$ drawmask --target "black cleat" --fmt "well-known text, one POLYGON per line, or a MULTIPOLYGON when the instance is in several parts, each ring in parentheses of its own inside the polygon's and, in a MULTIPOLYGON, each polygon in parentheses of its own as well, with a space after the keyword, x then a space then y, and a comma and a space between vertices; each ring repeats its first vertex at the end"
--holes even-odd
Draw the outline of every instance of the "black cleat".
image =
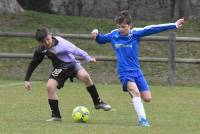
POLYGON ((108 104, 104 103, 106 102, 101 101, 99 104, 95 105, 95 109, 103 109, 104 111, 108 111, 112 109, 112 107, 108 104))

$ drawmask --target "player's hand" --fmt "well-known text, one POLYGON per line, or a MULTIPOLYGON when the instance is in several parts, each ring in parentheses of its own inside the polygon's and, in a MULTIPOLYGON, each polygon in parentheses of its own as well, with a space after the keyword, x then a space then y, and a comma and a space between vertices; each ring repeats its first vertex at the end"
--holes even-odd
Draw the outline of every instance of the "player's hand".
POLYGON ((96 64, 96 58, 92 57, 92 60, 91 58, 90 63, 92 63, 96 64))
POLYGON ((98 34, 98 29, 93 29, 93 32, 92 30, 91 35, 92 39, 94 39, 95 40, 98 34))
POLYGON ((28 81, 24 81, 24 85, 26 90, 28 91, 31 90, 31 83, 28 81))
POLYGON ((180 18, 182 19, 178 19, 176 22, 176 27, 178 28, 182 28, 184 24, 184 18, 180 18))

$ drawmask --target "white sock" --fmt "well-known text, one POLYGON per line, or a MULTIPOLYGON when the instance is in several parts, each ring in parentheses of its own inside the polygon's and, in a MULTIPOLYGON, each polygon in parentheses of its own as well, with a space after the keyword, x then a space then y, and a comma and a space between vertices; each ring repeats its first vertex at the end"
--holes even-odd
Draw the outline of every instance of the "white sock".
POLYGON ((146 116, 143 104, 141 98, 142 97, 133 97, 132 100, 132 102, 138 117, 138 119, 139 121, 141 117, 142 118, 146 119, 146 116))

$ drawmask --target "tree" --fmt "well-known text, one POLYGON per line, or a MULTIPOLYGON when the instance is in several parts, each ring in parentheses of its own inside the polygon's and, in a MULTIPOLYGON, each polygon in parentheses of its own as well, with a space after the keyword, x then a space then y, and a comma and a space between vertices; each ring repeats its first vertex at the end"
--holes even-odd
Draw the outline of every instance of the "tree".
POLYGON ((187 19, 188 19, 192 18, 191 7, 191 0, 172 0, 173 3, 174 1, 174 17, 178 18, 183 17, 187 19))
POLYGON ((23 10, 16 0, 1 0, 0 3, 0 14, 7 14, 14 13, 12 14, 22 12, 23 10))

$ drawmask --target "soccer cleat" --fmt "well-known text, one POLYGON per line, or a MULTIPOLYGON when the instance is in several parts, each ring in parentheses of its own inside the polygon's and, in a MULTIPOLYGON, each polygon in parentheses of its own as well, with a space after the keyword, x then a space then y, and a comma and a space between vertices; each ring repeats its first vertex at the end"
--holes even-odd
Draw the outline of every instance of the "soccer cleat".
POLYGON ((61 118, 57 117, 51 117, 50 119, 46 120, 47 122, 60 121, 61 121, 61 118))
POLYGON ((112 109, 112 107, 108 104, 104 103, 106 102, 101 101, 99 104, 95 105, 95 109, 103 109, 104 111, 108 111, 112 109))
POLYGON ((150 125, 147 119, 141 118, 139 121, 139 126, 144 127, 150 127, 150 125))

